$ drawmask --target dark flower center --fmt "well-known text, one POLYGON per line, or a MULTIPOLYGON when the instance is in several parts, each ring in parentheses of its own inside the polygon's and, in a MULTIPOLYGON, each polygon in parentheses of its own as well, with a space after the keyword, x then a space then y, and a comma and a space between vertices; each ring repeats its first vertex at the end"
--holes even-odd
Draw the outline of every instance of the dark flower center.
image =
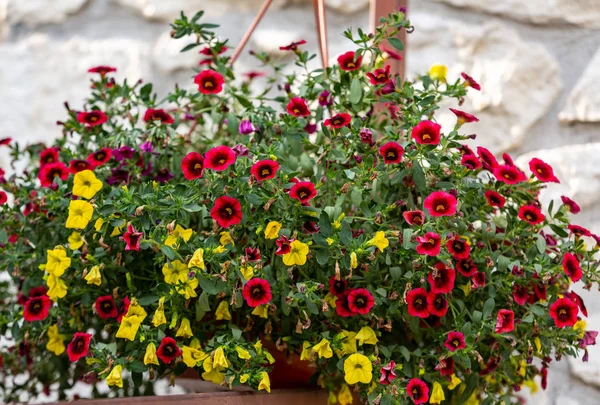
POLYGON ((444 204, 442 203, 438 203, 438 204, 435 209, 438 212, 442 212, 446 210, 446 208, 444 204))
POLYGON ((260 299, 263 295, 263 291, 261 287, 254 287, 252 290, 252 297, 255 299, 260 299))
POLYGON ((397 153, 396 155, 395 151, 388 151, 386 156, 387 156, 388 159, 396 159, 397 157, 397 153))
POLYGON ((30 312, 32 312, 33 314, 37 314, 42 311, 42 306, 38 299, 35 299, 33 303, 30 306, 30 312))
POLYGON ((430 135, 428 133, 424 133, 422 136, 422 140, 427 141, 431 140, 432 139, 430 135))
POLYGON ((352 62, 348 62, 347 65, 347 67, 353 68, 357 66, 352 62))
POLYGON ((203 83, 204 87, 209 88, 211 88, 215 87, 215 84, 213 79, 211 78, 206 78, 203 83))
POLYGON ((271 170, 270 168, 265 166, 266 167, 261 168, 261 175, 264 176, 269 176, 271 174, 271 170))
POLYGON ((193 167, 194 170, 197 170, 202 169, 202 165, 200 163, 196 163, 193 167))
POLYGON ((355 306, 361 308, 366 306, 366 301, 364 297, 358 297, 355 301, 355 306))
POLYGON ((113 304, 109 301, 105 301, 104 303, 103 301, 102 307, 104 310, 104 311, 108 312, 114 308, 113 304))
POLYGON ((101 153, 96 154, 96 159, 99 160, 104 160, 106 155, 102 152, 99 152, 101 153))
POLYGON ((170 344, 169 344, 164 347, 164 351, 168 354, 166 355, 173 355, 175 351, 172 345, 170 344))
POLYGON ((336 281, 333 286, 334 287, 334 291, 338 292, 336 293, 341 293, 345 291, 345 287, 344 283, 340 280, 338 281, 336 281))

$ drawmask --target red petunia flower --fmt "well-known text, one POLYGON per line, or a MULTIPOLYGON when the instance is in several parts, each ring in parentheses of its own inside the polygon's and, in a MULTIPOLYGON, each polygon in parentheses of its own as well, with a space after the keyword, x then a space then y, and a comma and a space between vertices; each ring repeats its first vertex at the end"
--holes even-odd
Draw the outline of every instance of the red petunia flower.
POLYGON ((30 291, 30 296, 28 300, 24 304, 23 316, 26 322, 31 322, 46 319, 49 313, 49 309, 50 309, 52 305, 52 301, 50 299, 45 293, 37 296, 32 296, 30 291))
POLYGON ((246 247, 245 250, 245 255, 246 261, 251 262, 255 262, 260 261, 261 257, 261 256, 259 248, 250 247, 246 247))
POLYGON ((493 170, 493 174, 497 180, 512 185, 520 183, 526 181, 527 179, 526 175, 520 170, 516 166, 506 165, 500 165, 493 170))
POLYGON ((446 267, 444 263, 438 262, 434 267, 436 268, 428 273, 428 281, 431 287, 431 292, 436 293, 450 293, 454 287, 455 280, 456 276, 456 272, 454 269, 446 267))
POLYGON ((360 68, 362 61, 362 55, 355 60, 355 51, 348 51, 337 58, 338 63, 341 69, 345 71, 352 71, 357 70, 360 68))
POLYGON ((463 239, 456 235, 455 237, 447 241, 446 246, 449 252, 455 260, 463 260, 468 258, 470 254, 470 246, 467 241, 463 239))
POLYGON ((445 298, 443 294, 430 292, 427 296, 427 310, 429 314, 434 316, 441 317, 445 316, 448 310, 448 302, 446 298, 445 298))
POLYGON ((529 295, 528 288, 525 286, 521 286, 517 284, 514 284, 512 288, 513 294, 513 298, 516 303, 521 306, 526 305, 524 304, 528 301, 529 295))
POLYGON ((587 237, 591 237, 592 236, 591 232, 587 229, 581 226, 572 224, 570 224, 566 227, 578 238, 583 236, 587 237))
POLYGON ((103 148, 89 155, 87 159, 92 165, 96 166, 100 166, 106 163, 111 159, 112 155, 112 150, 109 148, 103 148))
POLYGON ((441 126, 438 124, 428 120, 422 121, 413 128, 411 134, 412 138, 419 144, 430 145, 438 145, 440 141, 440 134, 441 126))
POLYGON ((200 154, 196 152, 191 152, 186 155, 182 161, 181 166, 182 171, 185 179, 189 180, 193 180, 198 178, 202 178, 204 171, 205 158, 200 154))
POLYGON ((445 377, 449 377, 453 375, 455 370, 455 363, 452 357, 448 357, 448 358, 441 360, 439 364, 434 369, 439 371, 441 376, 445 377))
POLYGON ((380 377, 379 382, 382 385, 388 385, 394 380, 398 377, 397 376, 395 372, 396 366, 395 362, 392 360, 386 365, 380 368, 380 373, 381 373, 380 377))
POLYGON ((210 56, 219 55, 224 53, 229 49, 225 46, 221 45, 220 46, 208 47, 204 47, 201 51, 200 49, 199 54, 210 56))
POLYGON ((88 354, 90 341, 92 336, 91 334, 82 332, 76 332, 72 340, 68 345, 66 350, 68 357, 71 362, 75 362, 84 357, 88 354))
POLYGON ((476 90, 480 92, 481 88, 479 84, 470 76, 464 72, 462 72, 461 75, 465 81, 464 86, 467 87, 471 87, 476 90))
POLYGON ((478 145, 477 150, 478 155, 482 162, 485 169, 492 172, 500 165, 494 155, 487 149, 478 145))
POLYGON ((69 175, 69 172, 66 166, 61 162, 57 162, 44 165, 40 170, 38 177, 41 183, 42 187, 51 187, 54 183, 55 178, 58 177, 63 181, 67 179, 69 175))
POLYGON ((533 158, 529 163, 529 167, 531 171, 540 181, 545 182, 551 182, 560 183, 559 179, 555 176, 552 167, 548 164, 537 158, 533 158))
POLYGON ((296 199, 303 203, 306 203, 316 196, 317 192, 314 184, 310 182, 296 182, 292 187, 289 192, 289 196, 294 199, 296 199))
POLYGON ((473 115, 470 114, 463 111, 452 108, 449 108, 450 111, 454 113, 457 118, 457 124, 459 127, 466 123, 477 122, 479 122, 479 119, 473 115))
POLYGON ((396 164, 401 162, 404 152, 404 150, 402 146, 396 142, 390 141, 380 147, 379 152, 383 159, 386 164, 396 164))
POLYGON ((340 278, 339 281, 335 276, 331 276, 329 280, 329 292, 335 296, 339 298, 345 297, 348 293, 348 281, 344 279, 340 278))
POLYGON ((450 331, 444 344, 444 345, 449 351, 454 352, 454 351, 466 348, 465 338, 463 333, 455 331, 450 331))
POLYGON ((563 269, 566 275, 570 277, 573 282, 579 281, 582 277, 582 270, 580 266, 580 262, 574 254, 568 252, 564 254, 562 263, 563 269))
POLYGON ((198 85, 198 89, 200 93, 205 94, 216 94, 220 93, 223 89, 223 85, 225 81, 222 75, 216 71, 209 69, 207 69, 200 72, 194 79, 194 83, 198 85))
POLYGON ((296 117, 305 117, 310 115, 310 111, 306 103, 305 99, 298 97, 292 97, 286 107, 287 112, 292 115, 296 117))
POLYGON ((126 232, 123 234, 122 239, 125 241, 126 245, 125 251, 140 251, 140 244, 143 237, 143 232, 136 231, 132 224, 128 224, 126 232))
POLYGON ((75 174, 84 170, 92 170, 95 168, 94 167, 89 161, 85 160, 78 160, 74 159, 69 162, 69 169, 68 169, 71 174, 75 174))
POLYGON ((43 166, 47 164, 55 163, 59 162, 59 154, 57 149, 55 148, 45 148, 40 154, 39 158, 40 166, 43 166))
POLYGON ((486 276, 485 272, 478 272, 471 276, 471 287, 474 291, 476 289, 485 287, 486 283, 486 276))
POLYGON ((226 196, 221 196, 216 200, 214 205, 210 212, 211 216, 221 227, 226 228, 237 224, 241 222, 243 215, 241 208, 241 203, 237 199, 226 196))
POLYGON ((380 44, 380 49, 384 54, 384 58, 387 59, 389 58, 397 60, 401 60, 403 59, 401 55, 393 50, 387 47, 383 44, 380 44))
POLYGON ((95 304, 95 309, 98 315, 102 319, 106 319, 117 318, 119 314, 119 311, 115 302, 111 295, 104 295, 106 296, 101 296, 96 299, 95 304))
POLYGON ((568 197, 564 196, 560 196, 563 203, 568 209, 572 214, 576 214, 580 212, 581 210, 579 205, 574 201, 568 197))
POLYGON ((390 79, 390 72, 391 66, 387 65, 382 69, 376 69, 372 72, 365 73, 369 79, 372 85, 378 85, 387 83, 390 79))
POLYGON ((178 346, 176 340, 170 337, 164 337, 161 341, 160 345, 156 350, 156 355, 162 362, 166 364, 170 364, 173 360, 182 355, 182 351, 178 346))
POLYGON ((425 216, 423 211, 419 210, 413 210, 411 211, 406 211, 403 213, 403 217, 408 224, 411 225, 415 225, 419 226, 423 224, 425 220, 425 216))
POLYGON ((429 314, 427 307, 427 302, 428 292, 423 288, 415 288, 408 292, 406 296, 406 299, 408 307, 408 311, 409 315, 414 316, 421 318, 427 318, 429 314))
POLYGON ((466 277, 471 277, 476 274, 478 270, 472 259, 469 259, 465 260, 458 260, 455 264, 456 270, 462 275, 466 277))
POLYGON ((252 71, 242 74, 247 77, 249 81, 259 77, 266 76, 266 72, 256 71, 252 71))
POLYGON ((242 295, 245 300, 250 307, 255 307, 269 303, 272 298, 271 287, 267 280, 260 278, 251 278, 245 285, 242 291, 242 295))
POLYGON ((424 208, 426 208, 431 216, 435 217, 446 216, 450 216, 456 214, 457 199, 451 194, 447 193, 443 191, 436 191, 429 195, 424 201, 424 208))
POLYGON ((222 146, 215 147, 206 152, 205 157, 205 167, 217 171, 222 171, 227 169, 231 165, 235 163, 236 159, 236 155, 234 151, 229 147, 224 145, 220 145, 222 146))
POLYGON ((495 191, 491 190, 485 190, 484 194, 489 204, 490 205, 494 207, 502 208, 505 206, 506 200, 502 195, 495 191))
POLYGON ((578 306, 574 302, 567 298, 558 298, 550 307, 550 315, 558 328, 563 328, 567 326, 571 327, 574 326, 577 321, 578 310, 579 312, 578 306))
POLYGON ((130 304, 130 300, 128 296, 125 296, 122 301, 120 307, 119 313, 117 317, 117 322, 121 324, 122 319, 126 314, 128 311, 130 304))
POLYGON ((77 121, 83 124, 88 127, 93 127, 101 125, 108 121, 108 116, 103 112, 99 110, 95 110, 88 112, 79 112, 77 115, 77 121))
POLYGON ((290 252, 291 250, 291 243, 295 240, 294 238, 288 239, 288 237, 284 235, 283 235, 278 239, 276 241, 277 249, 275 252, 276 255, 281 256, 286 254, 290 252))
POLYGON ((544 214, 541 211, 538 207, 531 205, 521 206, 518 213, 518 217, 522 220, 534 225, 544 222, 545 218, 544 214))
POLYGON ((145 122, 160 121, 161 123, 169 125, 174 123, 174 119, 171 115, 167 113, 162 109, 154 109, 150 108, 145 112, 144 119, 145 122))
POLYGON ((422 404, 427 402, 429 398, 429 389, 426 383, 421 380, 416 378, 412 378, 408 383, 407 388, 406 386, 406 391, 409 396, 415 404, 422 404))
POLYGON ((0 138, 0 146, 4 146, 8 145, 12 142, 12 138, 10 137, 6 137, 4 138, 0 138))
POLYGON ((506 333, 510 332, 514 330, 514 311, 506 309, 500 309, 497 315, 497 321, 495 331, 497 333, 506 333))
POLYGON ((251 174, 259 181, 263 181, 268 179, 272 179, 275 177, 280 166, 278 162, 271 160, 267 159, 265 160, 261 160, 254 164, 251 168, 251 174))
POLYGON ((324 121, 324 125, 327 126, 339 129, 344 127, 350 124, 351 122, 351 117, 349 114, 345 113, 339 113, 334 115, 330 118, 324 121))
POLYGON ((584 316, 588 317, 588 314, 587 309, 583 300, 578 294, 572 291, 565 293, 564 296, 574 302, 579 308, 583 314, 584 316))
POLYGON ((350 291, 348 291, 344 296, 340 297, 337 298, 335 304, 336 304, 335 308, 336 312, 337 315, 343 317, 350 317, 356 315, 350 308, 348 297, 350 291))
POLYGON ((350 291, 348 295, 348 302, 350 310, 355 313, 364 315, 368 314, 371 309, 374 305, 374 300, 373 296, 367 289, 363 288, 359 288, 350 291))
POLYGON ((8 196, 7 195, 4 191, 0 191, 0 205, 4 205, 8 200, 8 196))
POLYGON ((477 170, 481 168, 482 166, 481 160, 477 157, 473 155, 469 154, 464 154, 461 159, 461 165, 465 166, 466 167, 470 170, 477 170))
POLYGON ((280 47, 279 49, 285 51, 297 51, 299 45, 307 44, 305 40, 299 40, 301 41, 293 42, 290 44, 289 45, 280 47))
POLYGON ((113 67, 109 66, 101 65, 89 69, 87 73, 95 73, 99 74, 103 77, 108 73, 115 72, 118 70, 117 69, 113 67))
POLYGON ((441 247, 441 236, 434 232, 428 232, 423 236, 417 236, 416 239, 418 243, 416 247, 416 252, 422 255, 436 256, 440 253, 441 247))

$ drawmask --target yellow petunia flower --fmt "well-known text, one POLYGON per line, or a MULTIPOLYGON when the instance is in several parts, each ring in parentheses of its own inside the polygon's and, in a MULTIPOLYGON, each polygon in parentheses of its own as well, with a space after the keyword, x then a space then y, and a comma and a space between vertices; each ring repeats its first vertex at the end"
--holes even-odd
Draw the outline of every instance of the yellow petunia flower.
POLYGON ((68 238, 69 248, 72 250, 76 250, 80 248, 84 245, 85 241, 82 237, 80 233, 74 230, 68 238))
POLYGON ((341 229, 343 219, 345 218, 345 213, 342 213, 332 224, 333 229, 337 230, 341 229))
POLYGON ((349 386, 344 384, 338 394, 337 399, 339 401, 340 405, 349 405, 353 403, 353 396, 350 390, 349 386))
POLYGON ((247 265, 247 266, 242 267, 240 268, 240 272, 245 280, 247 281, 251 279, 254 275, 254 270, 252 266, 247 265))
POLYGON ((223 246, 230 244, 235 247, 235 243, 230 232, 226 231, 222 231, 220 234, 220 238, 219 243, 223 246))
POLYGON ((450 390, 454 390, 456 387, 462 383, 462 379, 461 381, 455 374, 452 374, 451 377, 451 381, 448 387, 450 390))
POLYGON ((356 353, 349 356, 344 362, 344 378, 347 384, 355 384, 359 382, 366 384, 370 383, 372 379, 372 364, 367 357, 359 353, 356 353))
POLYGON ((207 359, 208 355, 198 348, 196 348, 189 346, 182 346, 182 357, 185 364, 189 367, 193 368, 197 366, 201 362, 207 359))
POLYGON ((202 377, 205 381, 209 381, 217 384, 221 384, 225 378, 225 374, 223 373, 215 367, 213 367, 213 361, 209 355, 204 361, 203 365, 205 372, 202 373, 202 377))
POLYGON ((333 352, 331 348, 330 343, 327 339, 323 338, 321 341, 312 347, 312 351, 316 352, 318 354, 319 358, 330 358, 333 356, 333 352))
POLYGON ((190 268, 200 268, 201 270, 205 270, 205 265, 203 256, 204 252, 203 248, 198 248, 194 253, 187 266, 190 268))
POLYGON ((479 405, 480 403, 479 399, 477 398, 477 394, 475 391, 463 405, 479 405))
POLYGON ((258 316, 265 319, 268 318, 268 305, 266 304, 262 305, 260 305, 254 308, 251 314, 254 315, 258 316))
POLYGON ((89 200, 95 196, 98 191, 102 189, 103 185, 101 181, 97 179, 93 171, 89 170, 84 170, 75 174, 74 178, 74 182, 72 192, 73 195, 84 198, 89 200))
POLYGON ((279 235, 279 233, 282 227, 282 224, 276 221, 272 221, 267 224, 267 225, 265 229, 265 238, 268 239, 277 239, 279 235))
POLYGON ((164 281, 167 283, 172 285, 187 281, 188 279, 188 266, 184 263, 179 260, 175 260, 170 263, 165 263, 162 268, 162 272, 164 276, 164 281))
POLYGON ((69 211, 68 217, 66 223, 66 228, 73 229, 71 228, 79 229, 83 229, 87 226, 93 215, 94 209, 92 205, 89 202, 81 200, 70 200, 69 211))
POLYGON ((338 357, 341 357, 345 355, 352 354, 357 352, 357 342, 356 338, 357 332, 352 332, 345 330, 341 330, 343 331, 339 333, 335 336, 341 340, 341 349, 338 350, 338 357))
POLYGON ((110 235, 110 237, 115 237, 121 235, 123 226, 119 227, 115 227, 110 235))
POLYGON ((63 275, 67 268, 69 268, 71 264, 71 258, 67 256, 66 250, 62 246, 58 246, 52 250, 47 250, 47 262, 45 267, 45 271, 55 276, 59 277, 63 275))
POLYGON ((585 320, 581 319, 574 324, 573 328, 574 330, 579 332, 579 337, 582 338, 584 337, 585 331, 587 325, 585 320))
POLYGON ((187 279, 187 280, 184 285, 178 286, 176 288, 177 292, 182 295, 185 297, 183 298, 189 299, 197 296, 197 294, 195 290, 198 286, 199 282, 197 278, 192 278, 194 279, 187 279))
POLYGON ((179 223, 175 228, 170 235, 167 236, 164 243, 166 246, 175 247, 177 246, 177 242, 179 238, 183 239, 186 242, 191 238, 193 231, 192 229, 186 229, 182 227, 179 223))
POLYGON ((230 320, 232 319, 231 314, 229 310, 229 306, 228 302, 225 300, 220 302, 215 312, 215 316, 216 320, 230 320))
POLYGON ((385 237, 385 233, 382 231, 377 231, 374 237, 368 241, 367 240, 367 245, 370 246, 376 246, 382 253, 389 245, 389 240, 385 237))
POLYGON ((140 306, 135 298, 133 298, 129 307, 128 311, 122 319, 120 326, 115 337, 127 339, 133 341, 141 324, 147 315, 146 311, 140 306))
POLYGON ((156 355, 156 346, 155 344, 151 342, 146 347, 146 349, 143 361, 145 365, 153 364, 155 365, 159 365, 158 359, 156 355))
POLYGON ((242 374, 240 377, 240 383, 244 384, 245 383, 246 383, 250 376, 249 374, 242 374))
POLYGON ((541 351, 541 342, 539 338, 540 337, 535 337, 534 340, 535 345, 538 353, 542 352, 541 351))
POLYGON ((311 343, 307 341, 304 341, 302 351, 300 356, 300 360, 303 361, 312 361, 313 357, 313 353, 314 353, 311 348, 311 343))
POLYGON ((67 288, 65 282, 61 278, 54 275, 50 274, 47 280, 47 284, 49 288, 47 294, 50 299, 56 303, 57 299, 65 297, 67 293, 67 288))
POLYGON ((224 350, 222 346, 221 346, 216 349, 214 353, 213 364, 214 367, 221 367, 225 368, 229 367, 229 364, 225 355, 224 350))
POLYGON ((377 344, 378 340, 375 333, 372 328, 368 327, 369 326, 365 326, 360 329, 360 331, 356 334, 355 338, 359 343, 360 345, 367 344, 373 345, 377 344))
POLYGON ((100 286, 102 282, 102 279, 100 271, 100 267, 98 265, 94 265, 90 270, 84 278, 87 282, 87 284, 91 284, 95 285, 100 286))
POLYGON ((247 360, 251 359, 251 356, 249 352, 241 347, 240 346, 236 346, 235 349, 237 353, 239 358, 242 359, 247 360))
POLYGON ((270 381, 268 373, 263 371, 262 373, 261 371, 261 378, 259 382, 258 388, 259 392, 261 390, 266 390, 269 394, 271 390, 270 383, 270 381))
POLYGON ((330 246, 336 241, 332 238, 326 238, 326 241, 329 246, 330 246))
POLYGON ((216 254, 220 254, 226 252, 227 252, 227 248, 221 245, 213 249, 213 253, 216 254))
POLYGON ((106 382, 108 386, 116 386, 120 388, 124 387, 123 386, 122 373, 122 365, 119 364, 114 367, 109 374, 106 379, 106 382))
POLYGON ((429 75, 432 80, 446 81, 447 71, 448 69, 446 65, 439 64, 435 64, 430 67, 429 71, 429 75))
POLYGON ((309 252, 309 248, 308 245, 298 240, 294 240, 290 245, 290 252, 282 256, 284 264, 288 266, 299 265, 304 265, 307 260, 307 256, 309 252))
POLYGON ((356 269, 358 266, 358 258, 356 252, 352 252, 350 255, 350 265, 352 269, 356 269))
POLYGON ((94 228, 97 232, 100 232, 105 222, 106 221, 102 218, 99 218, 95 221, 94 228))
POLYGON ((189 338, 193 336, 193 332, 192 332, 190 323, 189 319, 185 318, 183 318, 181 322, 180 326, 176 333, 176 337, 178 337, 189 338))
POLYGON ((48 329, 47 334, 49 339, 47 344, 46 349, 51 352, 58 356, 65 352, 65 346, 63 340, 63 336, 59 334, 57 325, 51 325, 48 329))
POLYGON ((261 340, 257 340, 257 341, 254 345, 255 351, 256 349, 257 354, 262 354, 263 346, 261 340))
POLYGON ((440 383, 436 381, 434 381, 432 390, 429 402, 431 403, 429 404, 439 404, 443 401, 445 400, 445 395, 442 387, 440 383))
POLYGON ((161 297, 159 300, 158 307, 153 317, 152 322, 153 326, 157 327, 163 324, 166 324, 167 322, 164 311, 164 307, 165 297, 161 297))

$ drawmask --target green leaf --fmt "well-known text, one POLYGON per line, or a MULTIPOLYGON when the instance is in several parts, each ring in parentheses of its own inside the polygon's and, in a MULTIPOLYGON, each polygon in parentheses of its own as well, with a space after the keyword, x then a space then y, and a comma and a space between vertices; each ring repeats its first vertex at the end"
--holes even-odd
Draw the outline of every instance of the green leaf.
POLYGON ((332 231, 332 228, 329 216, 326 212, 322 212, 320 216, 319 221, 320 233, 326 237, 330 236, 332 231))
POLYGON ((323 266, 327 264, 329 259, 329 251, 326 249, 319 249, 318 251, 317 249, 316 258, 318 263, 323 266))
POLYGON ((400 279, 402 275, 402 271, 400 267, 391 267, 389 270, 392 279, 396 280, 400 279))
POLYGON ((550 228, 559 236, 564 238, 568 237, 568 233, 562 228, 554 224, 549 224, 550 228))
POLYGON ((205 11, 201 10, 194 15, 190 21, 191 24, 195 24, 201 18, 205 11))
POLYGON ((362 86, 360 81, 358 78, 354 78, 351 83, 350 91, 350 95, 349 99, 352 104, 359 104, 362 98, 362 86))
POLYGON ((344 172, 348 178, 349 179, 351 180, 355 178, 356 174, 355 172, 349 169, 345 169, 344 172))
POLYGON ((211 309, 209 301, 209 296, 206 291, 203 291, 199 298, 198 303, 199 308, 203 311, 205 312, 209 312, 212 310, 211 309))
POLYGON ((404 46, 401 40, 397 38, 393 37, 388 39, 389 43, 395 48, 401 51, 403 51, 404 50, 404 46))
POLYGON ((131 375, 131 377, 135 387, 141 387, 143 383, 143 372, 132 372, 131 375))
POLYGON ((200 45, 201 44, 196 43, 192 43, 187 45, 180 50, 180 52, 185 52, 194 48, 200 45))
POLYGON ((402 354, 406 361, 409 361, 410 359, 410 353, 408 349, 404 346, 399 346, 399 348, 398 348, 401 354, 402 354))
POLYGON ((350 199, 353 205, 357 207, 362 203, 362 193, 360 188, 356 187, 354 187, 351 192, 350 197, 350 199))
POLYGON ((532 323, 534 319, 534 315, 531 312, 522 319, 523 324, 524 323, 532 323))
POLYGON ((413 179, 417 188, 417 189, 421 191, 426 189, 426 182, 425 175, 423 169, 418 161, 415 160, 413 163, 413 179))
POLYGON ((236 326, 232 326, 231 331, 232 329, 232 334, 235 340, 239 340, 241 338, 242 334, 243 331, 236 326))
POLYGON ((143 373, 143 372, 147 371, 147 368, 142 361, 138 360, 128 363, 127 367, 130 371, 135 372, 143 373))
POLYGON ((156 295, 147 295, 138 299, 138 303, 142 306, 144 306, 152 304, 158 301, 159 299, 160 298, 156 295))
POLYGON ((495 306, 495 302, 494 298, 490 298, 484 303, 483 310, 483 319, 487 319, 491 314, 493 311, 495 306))
POLYGON ((161 250, 169 260, 174 260, 175 256, 175 252, 174 251, 171 247, 167 246, 161 246, 161 250))
POLYGON ((544 254, 546 250, 546 242, 545 238, 541 235, 539 234, 537 234, 535 235, 536 239, 536 246, 540 254, 544 254))
POLYGON ((413 231, 411 228, 407 228, 403 230, 403 248, 406 249, 410 249, 412 244, 411 239, 413 231))
POLYGON ((317 306, 312 300, 307 297, 305 300, 305 302, 307 306, 308 311, 313 314, 319 314, 319 310, 317 306))

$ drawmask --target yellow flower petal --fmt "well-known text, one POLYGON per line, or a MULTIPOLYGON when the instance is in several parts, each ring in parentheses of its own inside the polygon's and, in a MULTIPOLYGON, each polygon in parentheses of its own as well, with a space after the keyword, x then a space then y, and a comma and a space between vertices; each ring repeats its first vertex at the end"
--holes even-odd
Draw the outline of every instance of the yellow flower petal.
POLYGON ((229 310, 229 306, 228 302, 224 300, 220 302, 215 312, 215 319, 218 320, 230 320, 232 319, 231 314, 229 310))
POLYGON ((109 374, 106 379, 106 382, 108 386, 116 386, 120 388, 124 387, 123 386, 122 375, 122 365, 119 364, 114 367, 109 374))
POLYGON ((261 378, 259 382, 258 388, 259 392, 261 390, 265 390, 270 393, 271 390, 270 385, 270 381, 268 373, 263 371, 261 374, 261 378))
POLYGON ((355 339, 362 345, 364 344, 368 344, 373 345, 377 344, 378 340, 375 333, 371 327, 365 326, 364 325, 356 335, 355 339))
POLYGON ((286 254, 282 257, 284 264, 288 266, 299 265, 304 265, 307 260, 307 256, 309 252, 309 248, 308 245, 298 240, 294 240, 290 245, 290 252, 286 254))
POLYGON ((367 240, 367 245, 370 246, 376 246, 382 253, 389 245, 389 240, 385 237, 385 233, 382 231, 377 231, 374 237, 368 241, 367 240))
POLYGON ((442 387, 440 383, 436 381, 434 381, 432 390, 430 398, 430 403, 433 404, 439 404, 443 401, 445 400, 445 395, 442 387))
POLYGON ((83 229, 87 226, 93 215, 94 209, 92 205, 88 202, 83 200, 72 200, 70 201, 68 217, 66 223, 66 228, 70 228, 83 229))
POLYGON ((347 384, 355 384, 359 382, 366 384, 370 383, 372 379, 372 364, 368 358, 360 353, 356 353, 349 356, 344 362, 344 378, 347 384))
POLYGON ((282 224, 276 221, 272 221, 267 224, 267 225, 265 229, 265 238, 268 239, 277 239, 279 235, 279 231, 281 230, 282 226, 282 224))
POLYGON ((98 265, 94 266, 93 266, 84 278, 87 282, 87 284, 100 286, 102 282, 102 279, 100 271, 100 267, 98 265))
POLYGON ((201 247, 194 252, 192 257, 189 262, 188 265, 189 268, 200 268, 201 270, 205 270, 205 265, 203 256, 204 252, 204 251, 201 247))
POLYGON ((229 364, 225 355, 224 350, 222 346, 221 346, 216 349, 214 353, 213 364, 214 367, 221 367, 225 368, 229 367, 229 364))
POLYGON ((331 348, 330 343, 327 339, 323 338, 320 342, 312 347, 312 351, 316 352, 318 354, 319 358, 330 358, 333 356, 333 352, 331 348))
POLYGON ((183 318, 181 322, 180 326, 176 333, 176 337, 178 337, 189 338, 193 336, 193 332, 192 332, 189 319, 185 318, 183 318))
POLYGON ((159 365, 158 359, 156 355, 156 347, 154 343, 149 343, 146 347, 145 355, 143 360, 145 365, 153 364, 155 365, 159 365))
POLYGON ((102 189, 103 185, 101 181, 97 179, 93 171, 89 170, 84 170, 75 174, 73 187, 72 194, 76 196, 82 197, 89 200, 94 197, 99 190, 102 189))

